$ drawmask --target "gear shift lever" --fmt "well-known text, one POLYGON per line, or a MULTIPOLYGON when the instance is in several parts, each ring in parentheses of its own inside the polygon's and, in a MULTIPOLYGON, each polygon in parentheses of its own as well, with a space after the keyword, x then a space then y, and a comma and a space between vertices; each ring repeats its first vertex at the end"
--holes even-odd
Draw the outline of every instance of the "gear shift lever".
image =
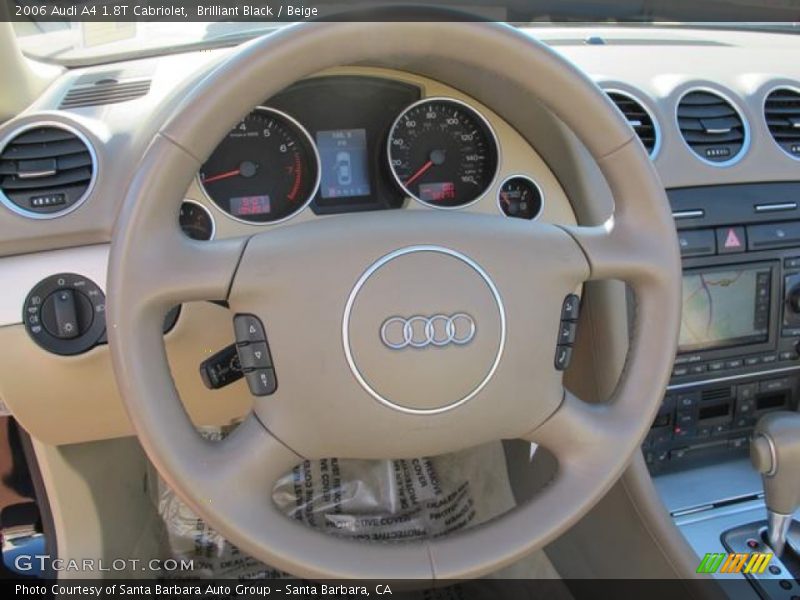
POLYGON ((800 413, 786 412, 774 412, 766 415, 760 419, 755 428, 751 445, 751 460, 754 467, 762 474, 762 478, 768 515, 768 543, 778 558, 782 555, 793 514, 800 505, 800 413))

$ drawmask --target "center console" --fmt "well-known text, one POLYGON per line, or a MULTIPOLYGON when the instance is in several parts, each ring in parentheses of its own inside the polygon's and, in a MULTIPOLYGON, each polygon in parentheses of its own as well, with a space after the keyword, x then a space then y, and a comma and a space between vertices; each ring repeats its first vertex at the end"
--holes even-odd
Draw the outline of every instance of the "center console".
POLYGON ((747 456, 750 433, 759 417, 774 410, 796 410, 800 380, 800 184, 781 183, 687 188, 669 191, 683 259, 683 311, 678 353, 660 411, 643 446, 644 456, 652 474, 665 473, 747 456))

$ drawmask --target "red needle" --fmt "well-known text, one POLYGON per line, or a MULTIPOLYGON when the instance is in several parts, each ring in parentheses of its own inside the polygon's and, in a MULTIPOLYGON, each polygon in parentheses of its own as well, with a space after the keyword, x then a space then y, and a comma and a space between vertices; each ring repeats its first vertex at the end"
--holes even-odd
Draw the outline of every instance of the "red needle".
POLYGON ((220 180, 240 175, 242 169, 237 169, 218 174, 210 177, 203 178, 201 183, 206 184, 211 183, 220 180))
POLYGON ((404 182, 404 186, 407 187, 409 186, 431 168, 435 164, 429 159, 419 170, 406 181, 404 182))

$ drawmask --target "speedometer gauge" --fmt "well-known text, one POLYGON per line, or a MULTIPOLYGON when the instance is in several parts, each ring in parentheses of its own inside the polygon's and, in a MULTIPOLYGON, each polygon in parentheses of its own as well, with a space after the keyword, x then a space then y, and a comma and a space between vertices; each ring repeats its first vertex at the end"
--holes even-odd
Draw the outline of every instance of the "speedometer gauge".
POLYGON ((258 107, 231 130, 202 167, 199 176, 201 185, 210 199, 224 212, 238 220, 257 223, 275 223, 291 217, 309 204, 317 190, 320 178, 319 157, 312 138, 300 124, 285 113, 265 107, 258 107))
POLYGON ((495 135, 486 119, 469 106, 457 100, 445 98, 431 98, 412 104, 397 119, 389 132, 387 153, 390 168, 397 183, 409 195, 419 201, 437 208, 454 208, 464 206, 477 200, 486 193, 496 176, 499 164, 498 147, 495 135))

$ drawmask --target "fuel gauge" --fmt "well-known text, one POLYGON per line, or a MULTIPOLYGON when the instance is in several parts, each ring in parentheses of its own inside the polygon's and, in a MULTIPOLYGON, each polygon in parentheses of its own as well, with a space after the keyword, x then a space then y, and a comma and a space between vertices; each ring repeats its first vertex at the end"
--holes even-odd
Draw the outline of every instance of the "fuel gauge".
POLYGON ((531 220, 536 219, 541 213, 543 206, 543 195, 538 185, 532 180, 525 176, 512 176, 503 182, 498 193, 498 203, 501 210, 506 216, 531 220))
POLYGON ((206 207, 195 201, 186 199, 181 205, 179 215, 179 223, 182 230, 188 237, 195 240, 206 241, 213 238, 215 231, 215 224, 212 216, 206 207))

